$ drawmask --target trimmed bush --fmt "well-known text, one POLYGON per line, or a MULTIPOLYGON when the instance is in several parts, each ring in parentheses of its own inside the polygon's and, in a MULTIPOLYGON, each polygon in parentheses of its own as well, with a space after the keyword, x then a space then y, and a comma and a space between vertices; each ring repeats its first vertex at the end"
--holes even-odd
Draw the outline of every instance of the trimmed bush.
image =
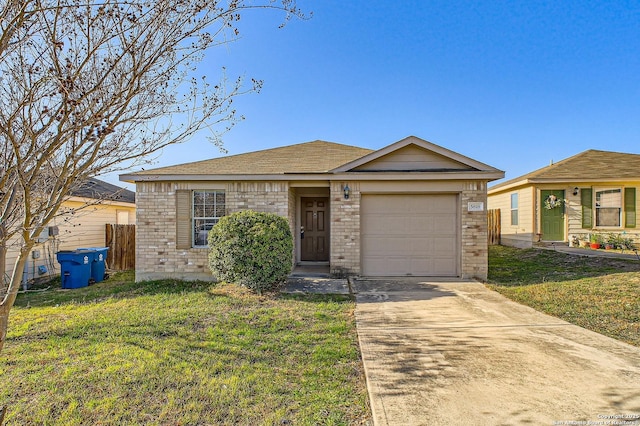
POLYGON ((208 240, 210 249, 209 254, 209 267, 217 280, 241 284, 261 294, 265 290, 275 289, 283 283, 291 272, 292 264, 293 239, 286 219, 275 214, 258 212, 247 210, 222 217, 209 233, 208 240))

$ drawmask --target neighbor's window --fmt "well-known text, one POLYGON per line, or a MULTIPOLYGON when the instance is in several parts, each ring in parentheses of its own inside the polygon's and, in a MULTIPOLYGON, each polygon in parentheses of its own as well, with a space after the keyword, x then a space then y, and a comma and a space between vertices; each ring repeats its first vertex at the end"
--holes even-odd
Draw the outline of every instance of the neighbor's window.
POLYGON ((614 189, 604 189, 596 190, 595 203, 596 201, 596 226, 611 227, 621 227, 622 199, 622 191, 619 187, 614 189))
POLYGON ((515 193, 511 195, 511 225, 518 225, 518 195, 519 194, 515 193))
POLYGON ((194 246, 199 247, 206 246, 208 233, 211 229, 225 213, 225 191, 193 191, 193 197, 192 220, 193 238, 194 246))

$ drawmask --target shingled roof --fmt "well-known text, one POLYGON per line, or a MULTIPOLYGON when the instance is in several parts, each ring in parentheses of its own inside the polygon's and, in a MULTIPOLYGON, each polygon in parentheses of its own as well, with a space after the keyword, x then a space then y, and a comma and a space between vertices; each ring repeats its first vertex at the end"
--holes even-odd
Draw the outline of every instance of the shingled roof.
POLYGON ((373 150, 318 140, 310 142, 235 155, 164 167, 132 173, 129 177, 157 175, 244 175, 248 174, 259 175, 302 173, 325 173, 337 167, 373 152, 373 150))
POLYGON ((518 183, 564 181, 581 181, 598 180, 603 178, 625 180, 640 180, 640 154, 635 154, 596 150, 591 149, 558 162, 499 184, 489 188, 489 192, 518 183))
POLYGON ((135 193, 132 191, 106 182, 95 178, 90 178, 85 182, 84 182, 77 188, 71 191, 72 196, 94 199, 103 200, 116 201, 128 203, 135 203, 135 193))

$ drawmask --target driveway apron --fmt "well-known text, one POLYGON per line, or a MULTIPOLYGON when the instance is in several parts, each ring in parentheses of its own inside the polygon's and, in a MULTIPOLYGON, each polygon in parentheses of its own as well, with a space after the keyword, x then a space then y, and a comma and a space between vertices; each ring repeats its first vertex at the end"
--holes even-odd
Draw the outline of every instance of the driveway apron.
POLYGON ((400 280, 354 280, 352 285, 356 294, 356 320, 375 425, 490 425, 617 424, 640 425, 640 349, 589 331, 515 303, 475 282, 400 280))

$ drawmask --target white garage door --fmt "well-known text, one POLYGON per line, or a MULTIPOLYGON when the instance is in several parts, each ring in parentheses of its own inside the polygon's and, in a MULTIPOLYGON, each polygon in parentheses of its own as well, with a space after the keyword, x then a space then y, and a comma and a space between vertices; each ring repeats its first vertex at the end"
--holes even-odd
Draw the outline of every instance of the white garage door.
POLYGON ((458 239, 459 228, 457 194, 420 195, 392 194, 363 195, 361 201, 361 231, 362 273, 366 276, 457 276, 459 261, 458 239))

